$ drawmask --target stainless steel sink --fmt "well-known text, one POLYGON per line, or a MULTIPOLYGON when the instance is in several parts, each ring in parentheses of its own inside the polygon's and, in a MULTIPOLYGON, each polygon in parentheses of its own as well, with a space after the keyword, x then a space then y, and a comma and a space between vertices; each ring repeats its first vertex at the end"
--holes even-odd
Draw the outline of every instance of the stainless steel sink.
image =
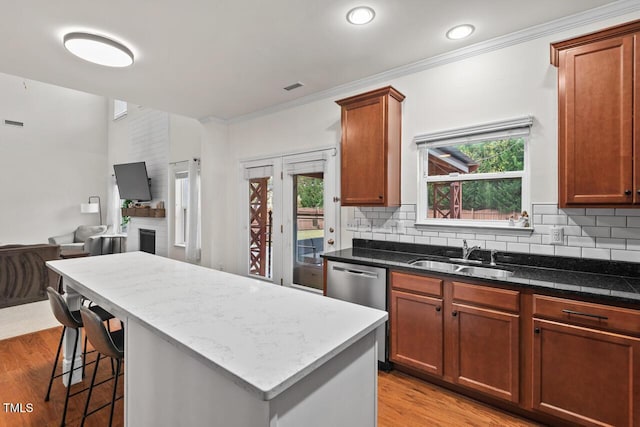
POLYGON ((471 265, 462 265, 445 262, 426 260, 416 260, 409 263, 410 265, 421 268, 445 272, 464 273, 475 276, 491 278, 506 278, 515 274, 511 271, 495 268, 484 267, 471 265))
POLYGON ((512 276, 514 273, 511 271, 494 268, 490 268, 477 266, 459 266, 454 272, 461 272, 466 273, 477 276, 499 278, 504 278, 512 276))

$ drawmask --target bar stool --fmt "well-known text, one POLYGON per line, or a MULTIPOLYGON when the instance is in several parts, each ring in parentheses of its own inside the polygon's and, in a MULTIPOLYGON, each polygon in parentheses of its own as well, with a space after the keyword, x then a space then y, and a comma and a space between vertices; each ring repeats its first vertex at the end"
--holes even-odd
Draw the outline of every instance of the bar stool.
MULTIPOLYGON (((79 311, 75 311, 71 312, 65 300, 57 291, 48 286, 47 291, 48 297, 52 311, 57 320, 63 325, 63 329, 56 354, 46 395, 44 400, 49 401, 53 380, 64 375, 69 374, 69 382, 67 387, 63 412, 61 426, 65 425, 66 416, 70 394, 71 384, 71 379, 74 371, 81 367, 74 367, 78 341, 80 330, 83 326, 82 319, 79 311), (74 342, 73 356, 71 360, 71 366, 69 370, 60 374, 55 375, 56 368, 58 363, 62 345, 67 327, 76 331, 74 342)), ((91 306, 88 309, 103 321, 115 317, 99 306, 91 306)), ((86 344, 87 340, 85 335, 85 340, 83 352, 83 364, 82 368, 84 373, 84 366, 86 363, 86 344)), ((74 395, 85 390, 84 389, 74 393, 74 395)))
MULTIPOLYGON (((111 332, 106 329, 98 314, 85 307, 81 307, 81 315, 88 340, 100 355, 108 357, 116 361, 116 370, 113 377, 114 381, 112 396, 109 423, 110 427, 112 424, 114 411, 115 401, 123 397, 121 396, 116 399, 117 387, 121 369, 121 362, 124 357, 124 329, 111 332)), ((99 365, 100 357, 97 358, 93 374, 82 418, 81 427, 84 426, 85 421, 88 416, 106 407, 109 403, 103 405, 95 409, 88 413, 91 396, 99 365)))

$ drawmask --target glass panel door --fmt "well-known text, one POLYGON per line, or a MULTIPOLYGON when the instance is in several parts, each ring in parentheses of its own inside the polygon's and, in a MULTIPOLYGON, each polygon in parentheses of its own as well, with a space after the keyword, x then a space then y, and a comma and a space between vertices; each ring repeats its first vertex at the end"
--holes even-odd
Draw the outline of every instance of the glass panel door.
POLYGON ((322 274, 322 260, 320 256, 324 251, 324 173, 305 173, 292 175, 294 201, 293 206, 293 239, 293 283, 298 285, 321 290, 323 285, 322 274))

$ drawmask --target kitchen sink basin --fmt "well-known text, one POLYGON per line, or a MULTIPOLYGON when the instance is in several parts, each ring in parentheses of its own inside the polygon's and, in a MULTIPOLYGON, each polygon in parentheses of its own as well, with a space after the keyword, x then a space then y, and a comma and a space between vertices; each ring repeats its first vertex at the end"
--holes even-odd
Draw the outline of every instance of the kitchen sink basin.
POLYGON ((428 260, 414 260, 409 263, 410 265, 421 268, 445 272, 464 273, 480 277, 495 278, 506 278, 511 276, 514 274, 512 271, 495 268, 484 267, 472 265, 461 265, 452 263, 428 260))

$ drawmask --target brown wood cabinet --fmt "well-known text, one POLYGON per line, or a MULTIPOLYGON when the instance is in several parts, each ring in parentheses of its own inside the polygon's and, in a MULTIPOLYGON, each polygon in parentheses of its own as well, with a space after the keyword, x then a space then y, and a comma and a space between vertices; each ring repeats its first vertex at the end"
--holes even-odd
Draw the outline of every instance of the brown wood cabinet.
POLYGON ((341 205, 346 206, 400 206, 401 144, 401 104, 405 97, 393 87, 389 86, 380 89, 336 101, 342 107, 341 118, 342 131, 341 148, 341 205))
POLYGON ((607 207, 640 205, 640 111, 634 107, 640 93, 640 20, 631 23, 611 28, 595 33, 552 44, 551 49, 553 65, 558 66, 559 128, 558 142, 559 202, 560 207, 584 206, 607 207))
POLYGON ((410 275, 392 271, 391 276, 392 289, 390 295, 390 360, 431 374, 443 375, 443 301, 441 297, 442 280, 410 275))
POLYGON ((392 362, 429 374, 443 376, 446 380, 484 393, 491 396, 517 403, 519 402, 519 292, 457 282, 445 282, 438 278, 391 271, 390 337, 391 345, 390 358, 392 362))
POLYGON ((453 353, 452 358, 452 375, 454 382, 479 391, 492 396, 519 403, 519 378, 520 374, 519 363, 519 292, 457 282, 453 282, 453 301, 451 305, 451 315, 445 329, 451 336, 453 353), (456 294, 462 294, 464 298, 458 298, 456 294))
POLYGON ((608 329, 637 331, 640 320, 640 312, 596 304, 584 303, 571 300, 535 295, 534 299, 533 340, 533 409, 582 425, 599 426, 606 425, 625 426, 640 425, 640 339, 625 334, 607 331, 608 329))

